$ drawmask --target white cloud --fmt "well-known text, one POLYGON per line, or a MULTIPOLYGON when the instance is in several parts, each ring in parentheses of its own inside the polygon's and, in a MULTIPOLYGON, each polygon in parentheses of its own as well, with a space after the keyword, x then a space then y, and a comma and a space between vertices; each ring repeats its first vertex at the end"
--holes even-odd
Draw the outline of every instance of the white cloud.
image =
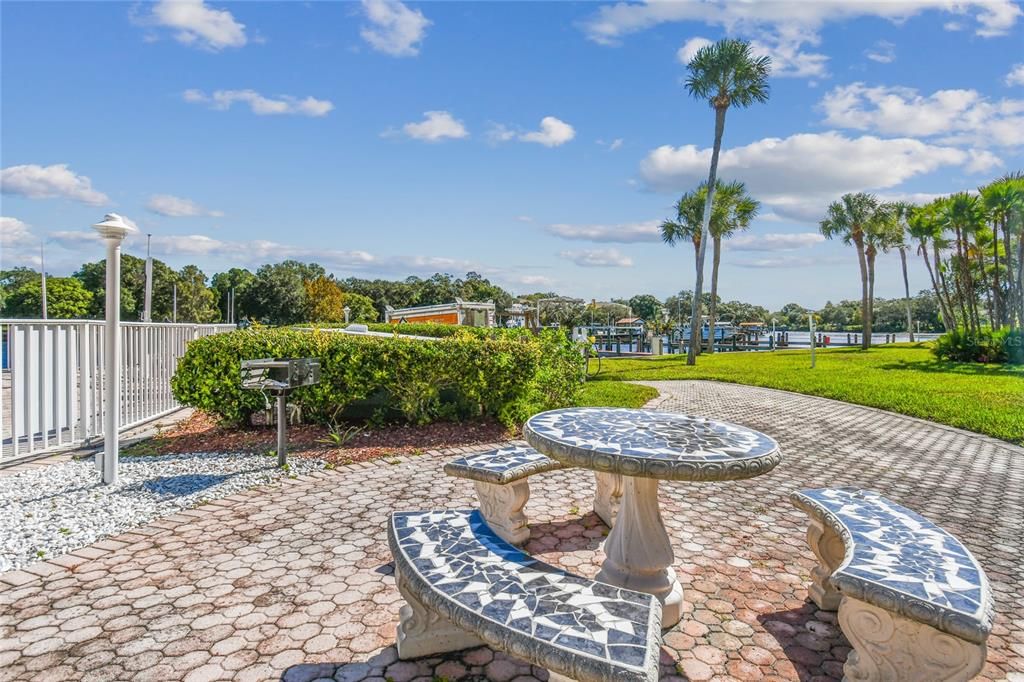
POLYGON ((911 88, 888 86, 870 87, 860 82, 837 87, 825 96, 820 105, 826 116, 826 123, 836 127, 877 132, 884 134, 923 137, 941 136, 940 141, 955 144, 1017 146, 1024 144, 1024 100, 1007 99, 992 101, 974 89, 940 90, 926 96, 911 88))
POLYGON ((522 141, 536 143, 551 147, 559 146, 572 140, 576 136, 573 126, 553 116, 546 116, 541 121, 539 130, 522 134, 518 137, 522 141))
POLYGON ((744 261, 730 261, 730 265, 747 268, 760 269, 786 269, 819 266, 832 266, 845 263, 845 259, 830 257, 825 258, 801 256, 784 255, 775 257, 768 257, 744 261))
POLYGON ((0 173, 0 190, 6 194, 15 194, 35 199, 62 197, 95 206, 110 203, 107 195, 92 188, 91 180, 85 176, 77 174, 70 170, 67 164, 56 164, 44 167, 36 164, 27 164, 4 168, 0 173))
POLYGON ((634 264, 632 259, 613 248, 607 249, 573 250, 559 252, 560 257, 567 259, 582 267, 630 267, 634 264))
MULTIPOLYGON (((1001 165, 1001 160, 989 152, 934 145, 910 138, 884 139, 872 136, 851 137, 832 131, 818 134, 798 134, 785 138, 766 138, 740 147, 724 150, 720 156, 719 174, 724 180, 738 179, 745 182, 750 193, 780 217, 806 221, 818 221, 830 201, 847 192, 891 189, 911 178, 945 167, 961 167, 972 173, 986 172, 1001 165)), ((706 178, 712 150, 689 145, 677 147, 666 145, 653 149, 641 163, 640 177, 653 189, 675 193, 691 189, 706 178)))
POLYGON ((786 251, 803 249, 825 241, 824 237, 818 232, 806 232, 804 233, 786 233, 746 234, 738 235, 724 242, 726 248, 735 251, 786 251))
POLYGON ((689 63, 696 54, 699 49, 713 44, 712 40, 702 37, 697 36, 689 39, 681 46, 677 52, 677 58, 680 63, 685 65, 689 63))
POLYGON ((607 147, 607 151, 615 151, 619 149, 623 146, 624 142, 623 138, 615 138, 609 142, 603 139, 596 140, 596 144, 603 147, 607 147))
POLYGON ((895 61, 896 57, 894 44, 888 41, 883 40, 879 40, 871 47, 864 51, 865 56, 870 60, 881 63, 891 63, 895 61))
POLYGON ((218 51, 227 47, 240 47, 248 43, 244 25, 236 21, 230 11, 210 8, 203 0, 161 0, 153 5, 151 16, 145 22, 169 28, 176 31, 174 38, 180 43, 213 51, 218 51))
POLYGON ((186 102, 207 104, 214 110, 227 110, 236 102, 247 104, 253 113, 259 115, 300 115, 312 117, 322 117, 329 113, 334 107, 333 103, 327 100, 320 100, 310 96, 303 98, 286 95, 280 95, 275 98, 266 97, 251 89, 239 90, 218 90, 209 95, 197 89, 188 89, 183 94, 183 98, 186 102))
POLYGON ((416 56, 419 52, 420 44, 424 38, 427 27, 432 23, 418 10, 413 10, 396 0, 361 0, 366 19, 371 23, 360 30, 360 36, 376 50, 394 56, 416 56))
POLYGON ((771 2, 736 2, 721 0, 679 0, 675 2, 652 1, 639 3, 622 2, 602 6, 581 25, 590 40, 607 45, 618 45, 623 37, 664 23, 694 21, 720 27, 728 34, 752 39, 757 52, 770 54, 775 62, 772 75, 787 76, 819 77, 826 74, 827 55, 804 51, 805 46, 820 45, 820 29, 827 23, 863 17, 877 17, 899 23, 926 11, 940 11, 954 14, 961 18, 972 15, 977 25, 976 34, 986 37, 1008 34, 1022 14, 1020 7, 1011 0, 966 0, 954 3, 947 0, 888 0, 884 2, 853 2, 790 0, 778 0, 771 2))
POLYGON ((0 217, 0 244, 8 248, 19 248, 39 245, 39 239, 32 234, 29 228, 29 225, 16 218, 10 217, 0 217))
POLYGON ((200 217, 204 216, 215 217, 221 217, 225 214, 220 211, 206 209, 190 199, 182 198, 171 195, 152 195, 145 207, 152 212, 169 217, 200 217))
POLYGON ((516 220, 520 222, 529 223, 533 223, 534 219, 530 216, 526 215, 520 215, 516 216, 516 220))
POLYGON ((1017 63, 1012 66, 1004 81, 1007 86, 1019 85, 1024 87, 1024 63, 1017 63))
POLYGON ((406 135, 412 138, 432 142, 436 142, 445 139, 459 139, 467 137, 469 134, 462 121, 457 120, 447 111, 426 111, 424 121, 405 124, 402 129, 406 135))
POLYGON ((494 144, 510 141, 516 138, 517 133, 504 124, 496 123, 492 123, 489 128, 486 134, 488 141, 494 144))
POLYGON ((614 224, 569 224, 561 223, 548 225, 545 229, 548 233, 565 239, 598 242, 617 243, 654 242, 660 241, 660 219, 641 222, 614 224))

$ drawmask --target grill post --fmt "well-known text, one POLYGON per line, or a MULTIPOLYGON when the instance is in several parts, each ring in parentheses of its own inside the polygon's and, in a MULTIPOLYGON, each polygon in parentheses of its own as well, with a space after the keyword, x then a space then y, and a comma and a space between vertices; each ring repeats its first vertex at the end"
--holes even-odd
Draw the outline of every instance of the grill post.
POLYGON ((285 391, 280 391, 277 395, 277 458, 278 466, 285 466, 287 459, 287 416, 286 401, 287 397, 285 391))

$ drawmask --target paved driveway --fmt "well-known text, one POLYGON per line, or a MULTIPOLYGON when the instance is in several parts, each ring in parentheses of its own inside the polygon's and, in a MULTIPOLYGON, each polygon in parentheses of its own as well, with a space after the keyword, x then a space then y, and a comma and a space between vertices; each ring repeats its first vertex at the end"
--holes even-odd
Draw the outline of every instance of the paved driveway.
MULTIPOLYGON (((27 571, 0 577, 0 680, 161 680, 380 679, 546 679, 548 673, 484 648, 415 662, 397 662, 392 640, 401 600, 395 589, 384 532, 385 518, 392 509, 472 506, 471 484, 443 476, 442 467, 453 451, 352 466, 231 497, 161 521, 27 571)), ((839 679, 848 648, 831 613, 817 612, 804 590, 814 560, 804 541, 805 519, 785 499, 794 488, 854 484, 872 487, 940 523, 966 543, 985 566, 995 593, 997 614, 984 675, 993 680, 1024 681, 1024 450, 999 441, 875 410, 771 390, 705 382, 655 382, 662 395, 651 406, 738 422, 774 435, 787 457, 772 473, 749 481, 708 484, 662 483, 662 508, 675 548, 686 600, 684 620, 664 636, 663 679, 839 679)), ((530 552, 579 573, 593 577, 603 559, 599 544, 607 531, 591 511, 592 477, 587 471, 558 471, 532 478, 530 552)))

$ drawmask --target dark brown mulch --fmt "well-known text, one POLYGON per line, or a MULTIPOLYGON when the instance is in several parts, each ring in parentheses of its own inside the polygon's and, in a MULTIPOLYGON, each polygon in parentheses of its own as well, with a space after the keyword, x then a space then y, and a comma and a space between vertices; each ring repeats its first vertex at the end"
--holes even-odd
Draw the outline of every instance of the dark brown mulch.
MULTIPOLYGON (((508 439, 514 435, 496 421, 459 423, 441 422, 422 426, 402 425, 363 429, 341 446, 326 442, 329 430, 320 425, 290 425, 288 429, 289 455, 315 457, 337 464, 343 464, 389 456, 416 454, 424 450, 491 443, 508 439)), ((188 419, 152 439, 126 450, 125 454, 162 454, 204 452, 264 452, 276 448, 276 427, 259 426, 246 428, 222 425, 207 413, 197 412, 188 419)))

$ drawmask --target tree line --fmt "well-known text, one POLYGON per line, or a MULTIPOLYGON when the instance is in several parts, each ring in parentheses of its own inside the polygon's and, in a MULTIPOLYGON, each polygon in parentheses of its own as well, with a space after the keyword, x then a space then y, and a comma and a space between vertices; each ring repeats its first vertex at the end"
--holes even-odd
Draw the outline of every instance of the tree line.
POLYGON ((1024 327, 1024 175, 1018 172, 1006 175, 979 188, 977 193, 962 192, 938 198, 924 205, 882 201, 868 193, 851 193, 832 203, 820 225, 821 232, 827 239, 838 239, 856 248, 861 280, 861 323, 865 332, 864 347, 868 347, 874 322, 874 288, 877 254, 894 250, 899 250, 905 291, 905 313, 909 324, 913 314, 907 275, 907 255, 913 252, 924 261, 939 310, 941 323, 946 331, 961 330, 976 336, 984 330, 1017 329, 1024 327))

